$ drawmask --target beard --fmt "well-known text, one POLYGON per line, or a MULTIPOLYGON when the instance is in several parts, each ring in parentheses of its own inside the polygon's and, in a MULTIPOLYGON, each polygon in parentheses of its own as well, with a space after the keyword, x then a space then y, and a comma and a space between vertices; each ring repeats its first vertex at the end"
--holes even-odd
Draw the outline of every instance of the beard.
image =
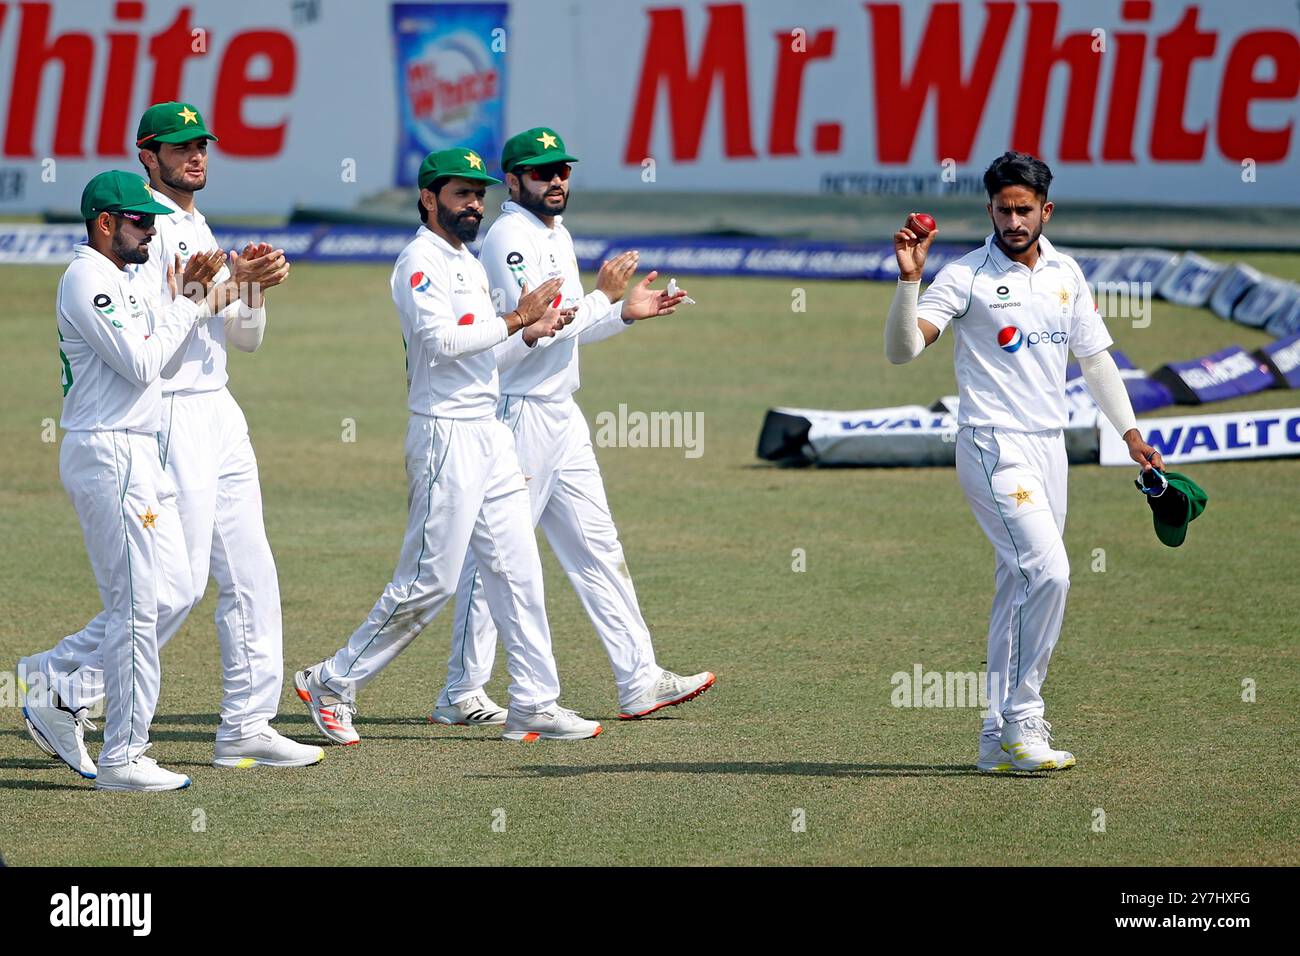
POLYGON ((531 213, 540 218, 558 215, 563 213, 567 207, 568 194, 563 192, 560 194, 562 198, 558 207, 547 204, 546 195, 537 196, 522 188, 519 191, 518 204, 531 213))
POLYGON ((436 216, 438 224, 449 233, 455 236, 462 242, 471 242, 476 238, 482 218, 479 214, 470 210, 465 210, 459 213, 454 213, 439 201, 437 205, 436 216))
POLYGON ((197 184, 190 184, 184 177, 184 166, 172 170, 160 164, 159 169, 159 178, 162 183, 173 189, 184 192, 196 192, 203 189, 206 184, 206 172, 204 172, 197 184))
POLYGON ((1001 232, 997 233, 998 243, 1007 251, 1014 254, 1022 253, 1031 248, 1038 242, 1042 232, 1041 222, 1038 227, 1030 233, 1027 239, 1019 241, 1015 243, 1003 236, 1001 232))
POLYGON ((114 255, 127 264, 143 264, 148 261, 149 255, 148 243, 133 240, 123 234, 123 229, 119 226, 112 236, 111 249, 114 255))

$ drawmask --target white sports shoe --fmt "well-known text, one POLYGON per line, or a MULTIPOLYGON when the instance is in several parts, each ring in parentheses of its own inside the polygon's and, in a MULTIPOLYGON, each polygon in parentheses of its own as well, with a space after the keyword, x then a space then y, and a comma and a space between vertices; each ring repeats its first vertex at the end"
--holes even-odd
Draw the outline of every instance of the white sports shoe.
POLYGON ((505 724, 507 716, 506 710, 497 705, 484 692, 480 691, 456 703, 445 706, 436 706, 429 718, 430 722, 453 726, 485 726, 505 724))
POLYGON ((281 735, 269 727, 257 735, 233 741, 216 741, 214 767, 237 768, 241 769, 259 766, 276 767, 302 767, 316 764, 324 760, 325 752, 320 746, 300 744, 281 735))
MULTIPOLYGON (((141 791, 156 792, 189 788, 191 781, 188 776, 172 772, 158 766, 156 761, 144 755, 143 751, 135 759, 125 765, 100 769, 95 782, 95 789, 110 791, 141 791)), ((153 745, 147 744, 145 750, 153 745)))
POLYGON ((29 688, 23 676, 30 671, 26 666, 27 658, 19 658, 16 670, 17 685, 19 693, 19 706, 23 709, 25 726, 29 736, 36 745, 44 752, 50 756, 58 759, 58 753, 45 740, 36 729, 26 714, 26 709, 29 705, 28 696, 29 688))
POLYGON ((976 768, 980 773, 1006 773, 1015 769, 1012 758, 1002 750, 1000 738, 996 736, 980 736, 980 750, 976 768))
POLYGON ((709 690, 716 682, 715 674, 707 671, 687 677, 683 677, 663 669, 658 681, 640 696, 620 707, 619 719, 630 720, 643 718, 663 708, 678 705, 694 699, 709 690))
POLYGON ((545 711, 534 714, 521 714, 511 709, 506 719, 502 739, 511 741, 532 742, 539 739, 574 740, 593 738, 599 735, 603 729, 599 723, 581 718, 576 712, 561 707, 557 704, 545 711))
POLYGON ((84 742, 84 731, 96 729, 89 719, 87 708, 75 712, 60 706, 41 706, 26 697, 26 685, 20 685, 24 702, 22 709, 29 733, 41 749, 57 757, 85 779, 95 779, 97 775, 96 765, 90 758, 84 742))
POLYGON ((1015 769, 1028 771, 1068 769, 1077 763, 1072 753, 1052 749, 1050 745, 1051 735, 1051 725, 1041 717, 1030 717, 1020 721, 1004 723, 1001 739, 1001 749, 1011 757, 1015 769))
POLYGON ((319 664, 295 673, 294 681, 297 694, 307 707, 317 728, 332 741, 344 745, 353 745, 360 742, 359 734, 354 730, 352 723, 357 710, 355 704, 336 695, 317 680, 314 672, 319 664))

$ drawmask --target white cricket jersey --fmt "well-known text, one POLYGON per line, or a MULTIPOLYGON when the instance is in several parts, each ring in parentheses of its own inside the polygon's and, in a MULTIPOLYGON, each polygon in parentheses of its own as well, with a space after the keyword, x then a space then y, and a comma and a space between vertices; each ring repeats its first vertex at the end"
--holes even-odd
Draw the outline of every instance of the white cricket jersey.
MULTIPOLYGON (((142 287, 156 290, 158 301, 167 302, 166 266, 179 254, 182 270, 192 255, 220 248, 202 214, 196 209, 192 212, 183 212, 171 198, 160 190, 155 190, 152 198, 174 210, 169 215, 157 215, 155 223, 157 231, 150 244, 150 257, 147 263, 132 267, 142 287)), ((219 320, 200 323, 195 329, 175 362, 169 364, 162 385, 163 393, 213 391, 225 387, 228 381, 225 323, 219 320)), ((219 283, 230 277, 229 269, 223 264, 213 283, 219 283)))
POLYGON ((483 267, 466 247, 456 248, 424 226, 398 257, 391 278, 392 297, 398 309, 407 356, 407 374, 410 411, 426 415, 462 419, 493 417, 499 396, 499 380, 492 346, 507 339, 507 325, 496 313, 483 267), (483 329, 481 343, 468 351, 452 347, 469 326, 483 329))
POLYGON ((59 282, 56 308, 64 392, 61 427, 68 431, 130 430, 154 434, 160 426, 162 408, 160 378, 162 369, 206 310, 181 296, 161 309, 151 291, 141 287, 135 273, 120 268, 85 243, 75 245, 73 260, 59 282))
POLYGON ((605 294, 597 290, 584 297, 573 241, 560 216, 555 216, 553 228, 512 200, 502 204, 502 215, 495 220, 487 232, 480 253, 493 290, 501 290, 504 314, 515 308, 524 281, 530 290, 553 277, 563 277, 561 308, 579 308, 572 322, 554 337, 543 338, 530 348, 518 334, 497 347, 502 394, 555 402, 568 400, 580 385, 577 347, 613 335, 627 327, 621 317, 621 304, 611 305, 605 294))
POLYGON ((1064 392, 1068 351, 1081 358, 1099 353, 1113 344, 1080 269, 1074 259, 1055 250, 1044 236, 1039 239, 1039 256, 1033 270, 1008 258, 989 235, 983 247, 944 267, 918 300, 917 314, 943 331, 951 321, 956 321, 955 367, 959 390, 959 426, 992 426, 1025 432, 1064 428, 1068 422, 1068 408, 1064 392))

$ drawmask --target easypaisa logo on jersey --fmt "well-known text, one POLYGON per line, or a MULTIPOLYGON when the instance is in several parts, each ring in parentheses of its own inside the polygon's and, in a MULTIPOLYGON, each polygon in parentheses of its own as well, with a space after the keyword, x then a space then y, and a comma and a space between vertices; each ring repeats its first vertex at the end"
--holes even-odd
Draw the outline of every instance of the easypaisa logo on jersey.
POLYGON ((997 341, 1000 348, 1009 353, 1013 353, 1019 350, 1023 345, 1030 346, 1045 344, 1065 345, 1068 341, 1068 332, 1056 330, 1033 331, 1025 333, 1015 326, 1005 326, 997 333, 997 341))

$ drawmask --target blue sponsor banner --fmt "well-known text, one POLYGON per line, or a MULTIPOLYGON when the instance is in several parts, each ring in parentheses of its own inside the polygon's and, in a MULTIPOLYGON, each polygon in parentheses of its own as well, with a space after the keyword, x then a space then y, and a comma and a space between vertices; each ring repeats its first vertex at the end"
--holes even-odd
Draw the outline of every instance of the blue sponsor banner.
POLYGON ((1270 344, 1257 351, 1256 355, 1274 374, 1276 388, 1300 388, 1300 332, 1286 338, 1270 344))
POLYGON ((391 5, 391 21, 395 50, 396 86, 399 115, 396 184, 414 187, 420 163, 427 153, 457 146, 475 150, 485 161, 489 171, 500 179, 499 161, 504 140, 505 54, 505 31, 508 3, 398 3, 391 5))
MULTIPOLYGON (((1111 349, 1111 354, 1120 373, 1135 413, 1147 412, 1174 404, 1173 395, 1167 386, 1153 379, 1137 368, 1125 353, 1117 349, 1111 349)), ((1094 403, 1077 362, 1072 362, 1066 367, 1066 399, 1074 405, 1074 396, 1084 394, 1088 395, 1088 401, 1094 403)))
POLYGON ((1151 377, 1169 387, 1177 404, 1200 404, 1252 394, 1273 387, 1273 377, 1267 366, 1263 366, 1258 359, 1239 346, 1232 346, 1203 357, 1165 365, 1153 372, 1151 377))

